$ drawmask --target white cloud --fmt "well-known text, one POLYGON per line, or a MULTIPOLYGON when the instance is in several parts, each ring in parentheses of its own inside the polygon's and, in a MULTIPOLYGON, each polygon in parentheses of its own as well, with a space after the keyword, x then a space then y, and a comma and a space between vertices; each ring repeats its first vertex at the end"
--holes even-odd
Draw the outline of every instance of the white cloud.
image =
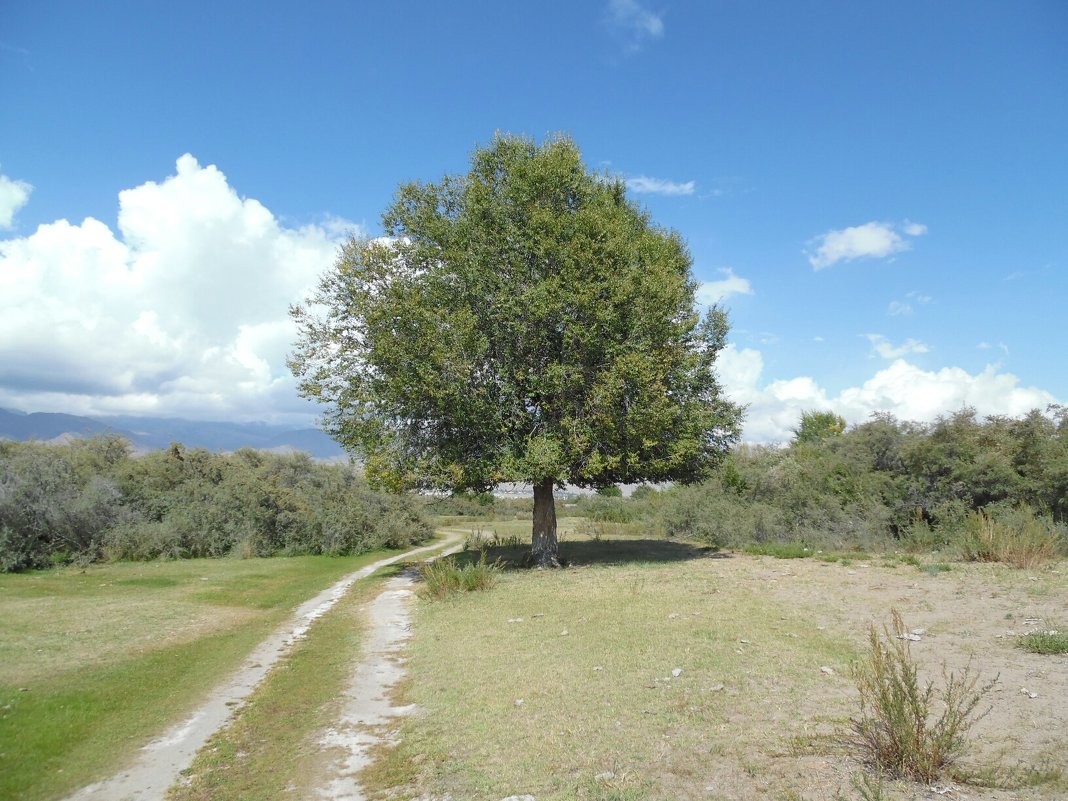
POLYGON ((893 345, 885 336, 877 334, 865 334, 866 337, 872 345, 874 352, 884 359, 896 359, 906 355, 913 354, 927 353, 931 349, 925 344, 912 338, 908 339, 900 345, 893 345))
POLYGON ((240 198, 215 166, 203 167, 189 154, 177 160, 177 175, 120 192, 117 232, 91 217, 76 225, 64 220, 40 226, 31 236, 0 241, 0 405, 30 410, 99 414, 120 413, 168 414, 202 418, 308 420, 313 410, 297 397, 285 360, 296 334, 287 314, 288 305, 301 300, 334 260, 343 220, 295 228, 284 227, 258 200, 240 198))
POLYGON ((662 38, 665 30, 662 17, 648 10, 636 0, 608 0, 606 17, 609 27, 623 42, 628 51, 637 51, 648 41, 662 38))
POLYGON ((626 179, 627 188, 636 193, 646 193, 673 196, 679 196, 692 195, 695 191, 695 181, 679 182, 645 176, 638 176, 626 179))
POLYGON ((0 229, 12 229, 15 215, 27 202, 33 187, 24 181, 12 179, 0 173, 0 229))
MULTIPOLYGON (((872 221, 861 225, 826 232, 810 241, 808 246, 816 251, 809 253, 809 262, 817 271, 843 261, 850 261, 861 258, 885 258, 910 248, 910 244, 892 223, 872 221)), ((907 236, 916 236, 926 232, 926 227, 916 223, 906 223, 900 230, 907 236)))
POLYGON ((913 314, 913 303, 920 305, 926 305, 932 303, 934 299, 930 296, 916 291, 911 291, 906 294, 906 301, 891 301, 888 305, 888 314, 892 316, 906 316, 913 314))
POLYGON ((709 306, 725 300, 733 295, 750 295, 754 294, 749 280, 738 276, 729 268, 722 268, 718 271, 725 276, 722 280, 701 282, 696 290, 696 298, 699 304, 709 306))
POLYGON ((967 406, 974 407, 978 414, 1019 416, 1034 408, 1042 409, 1058 400, 1048 392, 1034 387, 1022 387, 1014 374, 999 372, 995 364, 974 375, 956 366, 927 372, 901 359, 878 371, 860 386, 848 388, 832 398, 813 378, 804 376, 762 384, 763 358, 759 351, 730 344, 722 352, 717 363, 719 376, 726 392, 732 400, 749 405, 742 438, 753 443, 789 442, 803 410, 830 410, 842 415, 851 424, 863 423, 875 412, 888 412, 902 420, 929 422, 967 406))

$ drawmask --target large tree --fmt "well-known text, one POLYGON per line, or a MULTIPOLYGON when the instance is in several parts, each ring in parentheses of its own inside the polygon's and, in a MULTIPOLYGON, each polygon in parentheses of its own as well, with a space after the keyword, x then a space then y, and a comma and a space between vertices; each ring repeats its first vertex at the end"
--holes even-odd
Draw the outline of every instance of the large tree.
POLYGON ((488 147, 475 149, 468 174, 445 176, 440 183, 404 183, 383 215, 383 239, 350 239, 306 306, 292 309, 301 333, 290 366, 301 379, 301 394, 326 403, 325 424, 338 440, 363 459, 368 477, 393 487, 483 491, 505 481, 532 482, 534 489, 532 553, 537 565, 559 564, 553 487, 569 484, 593 487, 637 481, 694 481, 704 479, 738 436, 741 409, 724 398, 713 367, 727 335, 726 313, 714 306, 703 317, 696 307, 690 255, 678 234, 652 224, 647 213, 627 198, 623 181, 589 172, 572 140, 555 136, 539 146, 527 138, 498 135, 488 147))

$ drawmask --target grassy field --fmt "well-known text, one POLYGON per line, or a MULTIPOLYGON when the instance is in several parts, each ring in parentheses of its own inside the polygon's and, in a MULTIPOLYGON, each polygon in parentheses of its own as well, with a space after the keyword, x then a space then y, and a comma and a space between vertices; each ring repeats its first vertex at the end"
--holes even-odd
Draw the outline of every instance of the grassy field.
MULTIPOLYGON (((414 602, 407 677, 397 701, 419 705, 416 715, 398 721, 400 736, 362 776, 374 798, 493 800, 529 792, 539 801, 713 799, 843 800, 865 798, 852 784, 867 771, 841 738, 859 709, 849 667, 864 651, 867 626, 887 622, 891 606, 926 634, 910 646, 926 678, 973 663, 987 679, 1000 676, 969 753, 946 785, 949 798, 1054 800, 1068 794, 1068 657, 1026 652, 1022 639, 1068 621, 1068 563, 1026 572, 994 564, 931 563, 911 556, 851 554, 782 559, 765 554, 721 553, 686 543, 644 538, 566 518, 560 520, 564 571, 505 570, 493 590, 414 602)), ((309 558, 121 564, 0 578, 0 799, 54 799, 115 768, 138 744, 184 714, 300 601, 375 556, 352 559, 309 558)), ((366 604, 381 586, 382 574, 362 583, 314 625, 200 754, 170 801, 263 801, 312 797, 320 786, 328 758, 318 741, 339 711, 341 694, 360 654, 366 604)), ((519 558, 530 521, 453 524, 445 531, 505 544, 491 554, 519 558)), ((926 795, 916 784, 886 783, 869 798, 908 799, 926 795)))
POLYGON ((0 798, 30 801, 60 797, 112 771, 145 740, 188 713, 214 684, 229 672, 301 602, 344 575, 381 556, 382 552, 354 557, 303 557, 241 560, 227 559, 115 564, 0 576, 0 775, 0 798))
MULTIPOLYGON (((1057 799, 1068 793, 1067 676, 1063 664, 1016 648, 1016 629, 1042 619, 1065 619, 1068 585, 1064 564, 1035 574, 991 565, 954 565, 952 572, 926 572, 917 564, 855 554, 842 562, 711 553, 677 543, 646 540, 590 541, 571 531, 564 538, 563 554, 573 565, 564 571, 507 571, 496 589, 418 605, 404 701, 417 703, 422 713, 401 723, 400 745, 383 751, 364 777, 379 797, 497 800, 527 792, 541 801, 572 799, 861 799, 853 784, 865 769, 841 739, 858 709, 849 665, 863 653, 867 624, 887 622, 891 605, 928 633, 912 647, 924 675, 938 680, 942 663, 958 670, 971 659, 986 678, 1002 676, 990 698, 991 713, 975 727, 975 747, 949 782, 971 783, 952 797, 1057 799)), ((882 798, 912 798, 921 787, 889 783, 879 790, 882 798)), ((512 524, 486 524, 483 535, 512 534, 512 524)))

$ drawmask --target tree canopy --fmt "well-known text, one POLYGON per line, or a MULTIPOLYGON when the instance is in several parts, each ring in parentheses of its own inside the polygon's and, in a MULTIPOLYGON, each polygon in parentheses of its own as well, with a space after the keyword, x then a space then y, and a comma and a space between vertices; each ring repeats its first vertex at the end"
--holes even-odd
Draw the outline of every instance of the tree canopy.
POLYGON ((405 183, 383 215, 384 238, 349 240, 309 303, 292 309, 301 333, 291 363, 304 395, 326 403, 326 426, 340 442, 363 458, 368 477, 390 486, 480 491, 505 481, 531 482, 535 487, 534 553, 540 563, 556 562, 556 543, 552 488, 563 483, 595 487, 642 481, 696 481, 706 477, 738 436, 741 409, 724 398, 713 367, 729 330, 725 313, 714 306, 702 316, 696 308, 690 254, 678 234, 653 225, 646 212, 627 199, 623 181, 589 172, 572 140, 557 136, 539 145, 526 138, 500 135, 487 147, 475 149, 467 174, 445 176, 440 183, 405 183))

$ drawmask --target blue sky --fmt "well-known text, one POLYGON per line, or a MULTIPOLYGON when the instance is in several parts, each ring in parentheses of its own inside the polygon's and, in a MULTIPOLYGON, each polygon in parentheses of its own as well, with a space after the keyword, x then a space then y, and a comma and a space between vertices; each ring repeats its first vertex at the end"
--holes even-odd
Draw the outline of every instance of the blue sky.
POLYGON ((731 395, 750 406, 746 437, 760 442, 787 438, 802 409, 832 408, 857 423, 877 409, 924 421, 969 403, 983 413, 1014 414, 1068 399, 1068 4, 1061 2, 707 2, 601 0, 539 3, 280 3, 6 2, 0 10, 0 406, 32 410, 302 421, 316 412, 296 396, 283 360, 293 336, 285 312, 332 262, 340 236, 352 227, 372 236, 398 182, 464 171, 470 151, 499 130, 535 136, 567 131, 592 167, 628 178, 633 198, 689 242, 704 300, 720 299, 732 312, 731 344, 719 368, 731 395))

